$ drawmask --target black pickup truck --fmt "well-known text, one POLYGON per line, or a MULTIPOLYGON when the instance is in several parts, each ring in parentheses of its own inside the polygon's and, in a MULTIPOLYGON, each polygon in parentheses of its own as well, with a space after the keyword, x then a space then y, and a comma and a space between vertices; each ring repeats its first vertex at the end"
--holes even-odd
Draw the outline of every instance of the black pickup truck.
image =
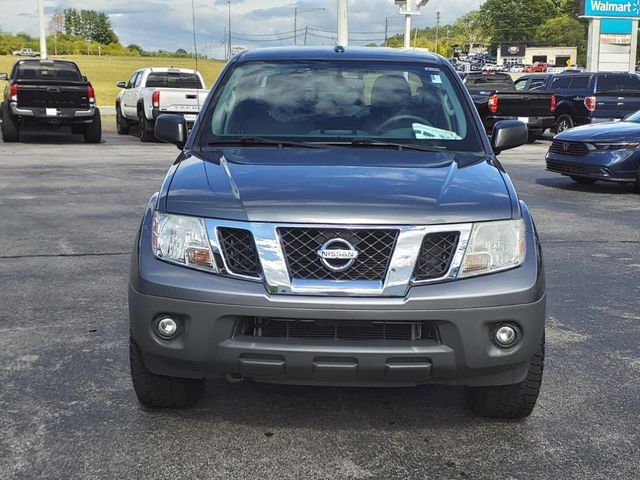
POLYGON ((552 94, 544 92, 522 92, 516 91, 513 80, 508 73, 483 72, 481 73, 471 73, 463 75, 463 82, 471 95, 487 133, 491 133, 496 122, 507 119, 518 119, 527 123, 530 143, 537 140, 545 130, 554 126, 555 119, 553 111, 555 107, 552 94))
POLYGON ((2 121, 2 137, 5 142, 16 142, 20 140, 20 133, 23 128, 33 126, 50 129, 56 129, 62 127, 71 127, 73 133, 82 134, 87 143, 98 143, 101 139, 101 117, 96 105, 94 89, 87 79, 83 76, 75 63, 69 61, 29 59, 17 61, 9 75, 0 74, 0 80, 8 80, 0 107, 0 113, 2 121))

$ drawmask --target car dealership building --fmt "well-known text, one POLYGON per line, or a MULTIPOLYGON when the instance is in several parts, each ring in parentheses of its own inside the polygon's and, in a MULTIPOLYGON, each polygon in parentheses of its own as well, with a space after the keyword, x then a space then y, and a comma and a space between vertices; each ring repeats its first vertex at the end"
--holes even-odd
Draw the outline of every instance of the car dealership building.
POLYGON ((497 61, 498 65, 514 65, 518 64, 531 65, 537 62, 547 63, 562 67, 567 66, 567 62, 570 61, 571 65, 575 65, 577 61, 577 47, 536 46, 530 46, 522 44, 508 44, 502 45, 498 48, 497 61))

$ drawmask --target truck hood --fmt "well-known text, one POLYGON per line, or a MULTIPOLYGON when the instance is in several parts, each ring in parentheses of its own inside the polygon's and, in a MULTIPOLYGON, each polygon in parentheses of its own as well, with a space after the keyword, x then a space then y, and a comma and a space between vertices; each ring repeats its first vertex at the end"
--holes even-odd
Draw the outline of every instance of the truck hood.
POLYGON ((497 167, 477 156, 447 153, 431 153, 374 149, 284 149, 251 147, 224 149, 220 151, 199 153, 185 158, 176 170, 167 195, 166 208, 168 212, 212 218, 257 222, 395 225, 458 223, 512 218, 512 201, 503 176, 497 167))
POLYGON ((623 122, 617 122, 597 123, 578 127, 567 130, 557 135, 554 139, 560 141, 593 142, 609 142, 613 143, 620 142, 637 142, 640 135, 640 124, 633 122, 623 122))

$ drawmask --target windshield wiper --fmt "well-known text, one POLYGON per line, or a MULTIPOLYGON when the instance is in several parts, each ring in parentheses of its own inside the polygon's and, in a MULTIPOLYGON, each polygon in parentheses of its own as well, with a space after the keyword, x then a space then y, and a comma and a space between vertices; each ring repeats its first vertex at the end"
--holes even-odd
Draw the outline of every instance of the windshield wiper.
POLYGON ((446 147, 441 147, 422 145, 381 141, 372 139, 356 139, 346 142, 331 142, 330 145, 337 145, 349 147, 360 147, 383 148, 394 148, 400 151, 405 150, 410 150, 430 152, 436 152, 438 153, 447 151, 446 147))
POLYGON ((275 146, 279 148, 291 147, 308 148, 326 148, 326 145, 306 142, 299 142, 286 140, 262 138, 260 137, 240 137, 242 138, 226 139, 221 139, 208 142, 209 146, 229 145, 252 146, 275 146))

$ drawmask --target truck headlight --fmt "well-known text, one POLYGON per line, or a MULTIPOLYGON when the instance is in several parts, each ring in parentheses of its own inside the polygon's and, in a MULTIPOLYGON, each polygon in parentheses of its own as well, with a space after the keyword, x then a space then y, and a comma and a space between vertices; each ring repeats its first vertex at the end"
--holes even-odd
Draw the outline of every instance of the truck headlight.
POLYGON ((204 221, 201 218, 155 212, 153 217, 152 240, 152 249, 155 256, 161 260, 211 272, 218 273, 215 263, 204 221))
POLYGON ((460 278, 468 277, 510 269, 521 265, 524 261, 526 252, 525 231, 525 225, 523 219, 481 223, 476 223, 473 228, 459 275, 460 278))

